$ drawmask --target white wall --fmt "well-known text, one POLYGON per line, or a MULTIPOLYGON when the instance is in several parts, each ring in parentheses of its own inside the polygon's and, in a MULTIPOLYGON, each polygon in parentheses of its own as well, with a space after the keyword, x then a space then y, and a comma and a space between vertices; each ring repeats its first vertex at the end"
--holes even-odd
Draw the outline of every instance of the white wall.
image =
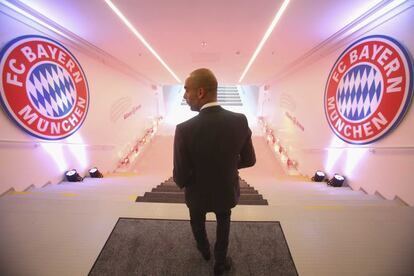
MULTIPOLYGON (((347 178, 347 183, 354 189, 362 188, 369 193, 378 192, 388 199, 393 199, 396 195, 409 204, 414 206, 414 180, 412 180, 412 172, 414 168, 414 113, 413 106, 409 109, 404 119, 396 129, 380 140, 374 143, 362 146, 355 146, 348 144, 337 138, 330 129, 324 113, 324 92, 327 79, 331 69, 339 56, 347 45, 342 45, 333 51, 322 56, 316 61, 308 63, 301 68, 280 79, 272 81, 261 87, 259 96, 258 113, 262 113, 276 131, 276 135, 281 139, 281 143, 289 147, 289 155, 298 161, 300 172, 312 176, 317 169, 325 170, 328 174, 339 173, 344 174, 347 178)), ((412 30, 414 23, 414 8, 410 8, 386 22, 363 34, 363 36, 377 34, 387 35, 396 39, 405 46, 412 55, 414 54, 414 36, 412 30)), ((358 38, 352 37, 351 43, 358 38)))
POLYGON ((164 102, 165 108, 165 113, 168 114, 178 105, 180 105, 183 98, 183 85, 164 85, 162 88, 164 102))
POLYGON ((249 113, 256 115, 257 114, 258 104, 259 88, 258 86, 250 85, 245 85, 239 87, 240 94, 243 104, 247 109, 249 113))
POLYGON ((257 118, 258 107, 259 87, 254 85, 246 85, 242 86, 239 86, 239 92, 243 105, 243 109, 242 113, 243 113, 247 116, 249 123, 249 125, 251 128, 256 126, 257 118))
POLYGON ((163 115, 162 94, 160 87, 128 74, 122 72, 113 66, 105 65, 108 61, 104 57, 98 58, 74 43, 38 26, 19 15, 12 13, 0 13, 0 45, 1 49, 8 41, 21 35, 36 34, 47 36, 60 42, 66 46, 78 60, 84 71, 89 84, 90 102, 88 114, 82 127, 73 135, 65 139, 54 142, 48 142, 31 136, 20 129, 11 121, 3 110, 0 111, 0 169, 1 175, 0 194, 11 188, 22 190, 33 184, 38 187, 50 182, 57 183, 62 180, 64 171, 71 168, 76 168, 83 176, 91 166, 97 166, 102 172, 113 171, 120 157, 126 153, 137 138, 142 137, 146 128, 151 127, 154 116, 163 115))

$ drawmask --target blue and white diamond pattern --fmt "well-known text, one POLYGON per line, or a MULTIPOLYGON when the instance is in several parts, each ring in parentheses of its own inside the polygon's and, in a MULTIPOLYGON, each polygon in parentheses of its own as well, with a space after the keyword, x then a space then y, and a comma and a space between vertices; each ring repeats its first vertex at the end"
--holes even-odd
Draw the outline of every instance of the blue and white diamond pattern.
POLYGON ((380 72, 370 65, 366 64, 359 64, 348 71, 341 79, 337 89, 337 98, 338 108, 341 114, 346 118, 353 121, 359 121, 371 115, 378 107, 381 100, 383 83, 383 79, 380 72))
POLYGON ((41 114, 48 117, 59 118, 64 116, 70 112, 76 100, 76 91, 70 75, 65 69, 58 65, 53 63, 42 63, 36 67, 31 73, 26 84, 28 96, 41 114))

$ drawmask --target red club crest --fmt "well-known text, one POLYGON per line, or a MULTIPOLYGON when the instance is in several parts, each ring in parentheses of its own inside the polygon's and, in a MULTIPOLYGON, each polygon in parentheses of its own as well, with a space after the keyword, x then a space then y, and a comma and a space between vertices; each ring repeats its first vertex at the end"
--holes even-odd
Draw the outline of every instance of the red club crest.
POLYGON ((340 139, 352 144, 365 144, 373 142, 381 138, 397 126, 402 120, 410 105, 413 93, 413 67, 409 54, 401 44, 392 38, 380 35, 375 35, 362 38, 350 45, 340 56, 331 70, 326 86, 324 104, 326 117, 332 130, 340 139))
POLYGON ((8 43, 2 50, 0 54, 1 97, 0 98, 2 106, 9 116, 13 120, 25 131, 32 135, 43 139, 54 140, 66 138, 78 130, 85 120, 89 105, 89 93, 88 84, 84 73, 79 63, 69 50, 59 43, 49 38, 33 35, 19 37, 8 43))

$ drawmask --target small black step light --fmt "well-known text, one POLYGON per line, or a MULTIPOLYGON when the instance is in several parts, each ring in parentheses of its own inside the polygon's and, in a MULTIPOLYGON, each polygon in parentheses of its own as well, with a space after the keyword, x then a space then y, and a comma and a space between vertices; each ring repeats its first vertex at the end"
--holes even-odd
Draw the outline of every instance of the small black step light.
POLYGON ((103 178, 103 174, 95 167, 94 167, 90 169, 89 172, 91 178, 103 178))
POLYGON ((70 170, 65 173, 65 178, 66 176, 67 181, 72 182, 79 182, 83 180, 83 178, 77 173, 76 169, 72 169, 70 170))
POLYGON ((337 174, 335 174, 328 182, 327 184, 334 187, 341 187, 343 184, 345 180, 345 177, 341 175, 337 174))
POLYGON ((311 179, 312 181, 317 182, 322 182, 325 178, 325 173, 321 171, 317 170, 319 171, 316 171, 314 176, 311 179))

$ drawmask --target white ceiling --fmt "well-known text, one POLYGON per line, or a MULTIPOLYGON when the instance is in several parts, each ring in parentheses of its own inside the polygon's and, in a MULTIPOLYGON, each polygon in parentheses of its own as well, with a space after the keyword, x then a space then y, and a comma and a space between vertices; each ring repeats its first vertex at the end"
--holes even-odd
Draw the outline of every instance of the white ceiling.
MULTIPOLYGON (((183 82, 190 71, 196 68, 207 67, 213 70, 222 84, 232 84, 237 83, 250 58, 283 1, 278 0, 113 0, 113 2, 152 46, 183 82), (206 45, 202 46, 204 40, 206 45)), ((379 0, 292 0, 275 29, 243 81, 244 84, 262 84, 278 73, 283 71, 287 65, 301 57, 307 52, 342 28, 375 4, 379 0)), ((23 0, 24 3, 55 22, 137 70, 143 75, 159 84, 173 84, 177 82, 170 74, 129 30, 103 0, 23 0)))

